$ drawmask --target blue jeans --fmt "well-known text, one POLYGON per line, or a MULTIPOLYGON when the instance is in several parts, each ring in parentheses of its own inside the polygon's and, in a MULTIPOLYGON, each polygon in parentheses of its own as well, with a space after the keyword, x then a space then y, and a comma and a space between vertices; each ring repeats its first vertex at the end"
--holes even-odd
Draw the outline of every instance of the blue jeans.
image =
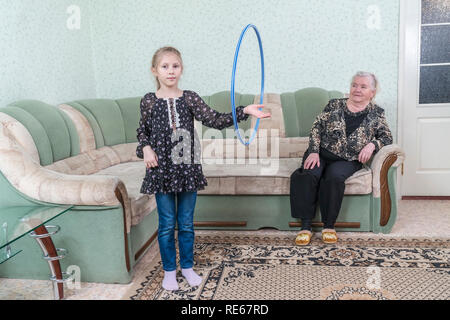
POLYGON ((193 258, 194 240, 195 236, 194 232, 193 215, 197 196, 197 192, 182 192, 180 193, 167 193, 169 194, 159 193, 155 194, 159 218, 158 239, 163 268, 166 271, 172 271, 176 270, 175 225, 178 224, 178 241, 180 257, 180 264, 182 269, 193 268, 193 258))

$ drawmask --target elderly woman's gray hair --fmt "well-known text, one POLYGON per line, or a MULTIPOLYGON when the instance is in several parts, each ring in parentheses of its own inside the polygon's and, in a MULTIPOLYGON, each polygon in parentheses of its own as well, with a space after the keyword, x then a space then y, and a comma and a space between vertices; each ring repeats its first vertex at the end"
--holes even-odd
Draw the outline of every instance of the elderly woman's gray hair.
POLYGON ((374 92, 374 97, 371 99, 374 100, 376 95, 379 91, 379 83, 377 78, 373 73, 362 71, 358 71, 352 78, 352 84, 356 77, 366 77, 371 79, 371 83, 372 89, 374 92))

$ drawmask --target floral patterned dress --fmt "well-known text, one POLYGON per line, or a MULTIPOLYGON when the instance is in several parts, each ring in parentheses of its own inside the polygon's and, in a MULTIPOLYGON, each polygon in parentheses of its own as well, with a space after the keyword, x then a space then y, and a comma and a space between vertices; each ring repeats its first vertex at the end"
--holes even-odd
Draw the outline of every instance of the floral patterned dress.
MULTIPOLYGON (((151 92, 146 94, 141 100, 140 105, 141 117, 137 131, 138 146, 136 150, 137 156, 143 160, 143 148, 149 145, 158 156, 158 166, 154 168, 147 168, 140 192, 145 194, 187 192, 193 192, 204 189, 207 185, 207 181, 203 174, 200 161, 201 157, 201 148, 194 129, 194 118, 205 126, 221 130, 233 125, 232 113, 220 113, 209 107, 196 92, 184 90, 182 97, 166 99, 156 97, 155 93, 151 92)), ((249 115, 244 114, 244 107, 240 106, 236 110, 237 120, 242 121, 247 119, 249 115)))

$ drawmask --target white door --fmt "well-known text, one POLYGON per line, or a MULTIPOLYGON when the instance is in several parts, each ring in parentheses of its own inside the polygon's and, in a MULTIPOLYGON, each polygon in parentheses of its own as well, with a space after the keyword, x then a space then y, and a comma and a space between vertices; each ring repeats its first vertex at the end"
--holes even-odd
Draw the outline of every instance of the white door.
POLYGON ((400 142, 406 154, 403 171, 403 177, 401 185, 401 192, 403 196, 450 196, 450 0, 401 0, 401 18, 399 102, 399 126, 400 142))

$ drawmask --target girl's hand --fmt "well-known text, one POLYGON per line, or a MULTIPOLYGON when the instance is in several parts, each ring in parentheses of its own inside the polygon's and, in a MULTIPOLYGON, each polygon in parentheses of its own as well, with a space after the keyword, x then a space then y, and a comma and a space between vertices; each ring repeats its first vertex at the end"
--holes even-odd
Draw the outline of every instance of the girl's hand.
POLYGON ((305 161, 304 165, 304 169, 308 169, 306 170, 312 169, 310 170, 314 169, 316 163, 319 168, 320 166, 320 158, 318 153, 311 153, 307 158, 305 161))
POLYGON ((247 114, 251 115, 258 118, 268 118, 272 115, 269 113, 265 113, 262 111, 257 109, 265 107, 264 106, 264 105, 251 104, 253 105, 248 105, 248 106, 244 108, 244 113, 247 114))
POLYGON ((372 143, 368 143, 360 152, 358 158, 359 161, 364 164, 365 163, 370 159, 375 149, 375 145, 372 143))
POLYGON ((146 166, 146 168, 150 168, 157 167, 158 165, 158 158, 156 153, 152 150, 150 146, 146 146, 143 148, 144 158, 144 162, 146 166))

